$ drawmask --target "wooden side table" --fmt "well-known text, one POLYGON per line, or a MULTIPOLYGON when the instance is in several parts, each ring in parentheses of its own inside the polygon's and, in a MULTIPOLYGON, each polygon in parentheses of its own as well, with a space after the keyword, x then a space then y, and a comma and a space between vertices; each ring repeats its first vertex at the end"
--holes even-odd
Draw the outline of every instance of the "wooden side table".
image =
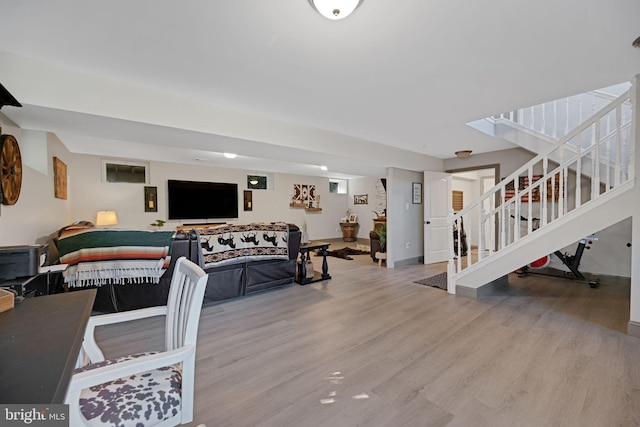
POLYGON ((311 283, 331 279, 331 277, 328 272, 328 264, 326 259, 328 247, 331 243, 321 242, 309 242, 301 245, 299 250, 300 258, 299 270, 296 276, 296 282, 301 285, 305 285, 311 283), (311 278, 307 278, 306 265, 306 261, 310 260, 310 252, 315 249, 320 249, 323 258, 322 261, 322 272, 314 272, 314 276, 311 278))
POLYGON ((356 230, 357 225, 358 227, 358 223, 349 223, 341 222, 340 224, 343 234, 343 241, 348 242, 352 242, 357 240, 356 235, 357 235, 356 230))

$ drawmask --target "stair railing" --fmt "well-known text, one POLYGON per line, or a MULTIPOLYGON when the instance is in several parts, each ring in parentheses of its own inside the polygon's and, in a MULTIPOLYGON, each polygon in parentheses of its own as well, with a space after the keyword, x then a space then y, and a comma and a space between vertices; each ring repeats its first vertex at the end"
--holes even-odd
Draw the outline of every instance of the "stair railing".
POLYGON ((519 109, 493 116, 488 119, 495 124, 500 123, 508 123, 512 126, 526 129, 557 140, 562 138, 575 128, 584 122, 584 118, 589 118, 618 97, 608 93, 597 90, 552 101, 529 107, 519 109))
POLYGON ((632 90, 628 90, 540 154, 505 178, 475 201, 458 212, 449 216, 450 235, 458 235, 451 247, 448 270, 452 276, 496 253, 507 249, 513 244, 573 211, 634 179, 634 157, 635 145, 631 138, 632 115, 630 96, 632 90), (466 236, 468 247, 478 247, 473 257, 471 250, 464 252, 462 239, 466 236))

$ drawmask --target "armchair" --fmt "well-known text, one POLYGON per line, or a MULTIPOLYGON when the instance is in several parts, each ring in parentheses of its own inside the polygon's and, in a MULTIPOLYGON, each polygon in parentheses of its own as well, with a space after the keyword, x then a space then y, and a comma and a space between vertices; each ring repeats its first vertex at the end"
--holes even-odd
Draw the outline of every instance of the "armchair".
POLYGON ((191 422, 193 417, 195 358, 197 334, 202 303, 208 277, 201 268, 182 256, 177 261, 172 278, 167 305, 91 317, 87 326, 79 362, 90 362, 75 370, 68 389, 65 401, 69 405, 70 425, 159 426, 170 426, 191 422), (159 352, 140 353, 106 360, 95 340, 94 333, 96 326, 104 325, 162 315, 166 317, 164 350, 159 352))
POLYGON ((379 234, 375 231, 370 231, 369 235, 370 243, 370 255, 373 261, 373 262, 377 262, 376 253, 381 252, 381 244, 379 234))

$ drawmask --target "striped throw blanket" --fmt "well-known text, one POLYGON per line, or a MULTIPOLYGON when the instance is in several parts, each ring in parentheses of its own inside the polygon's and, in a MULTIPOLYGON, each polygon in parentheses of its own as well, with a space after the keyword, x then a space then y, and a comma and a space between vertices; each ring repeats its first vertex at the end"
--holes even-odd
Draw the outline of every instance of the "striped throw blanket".
POLYGON ((152 231, 85 228, 67 230, 63 232, 58 241, 58 247, 61 263, 69 265, 63 274, 65 282, 71 287, 98 286, 111 283, 116 284, 139 283, 157 283, 169 264, 171 243, 175 233, 171 231, 152 231))
POLYGON ((198 233, 203 257, 201 264, 206 268, 254 260, 275 259, 288 259, 288 225, 282 221, 277 223, 264 223, 230 224, 213 227, 195 229, 198 233))

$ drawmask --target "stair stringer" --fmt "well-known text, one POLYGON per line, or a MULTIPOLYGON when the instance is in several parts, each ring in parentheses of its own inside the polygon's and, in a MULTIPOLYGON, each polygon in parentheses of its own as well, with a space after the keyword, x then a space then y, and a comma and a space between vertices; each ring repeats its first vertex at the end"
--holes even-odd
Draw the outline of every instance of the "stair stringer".
POLYGON ((517 242, 484 258, 475 264, 450 277, 453 283, 448 284, 457 292, 462 288, 477 290, 536 259, 572 244, 593 233, 628 218, 632 215, 630 208, 633 204, 634 182, 630 181, 595 200, 589 202, 540 229, 526 236, 517 242))

